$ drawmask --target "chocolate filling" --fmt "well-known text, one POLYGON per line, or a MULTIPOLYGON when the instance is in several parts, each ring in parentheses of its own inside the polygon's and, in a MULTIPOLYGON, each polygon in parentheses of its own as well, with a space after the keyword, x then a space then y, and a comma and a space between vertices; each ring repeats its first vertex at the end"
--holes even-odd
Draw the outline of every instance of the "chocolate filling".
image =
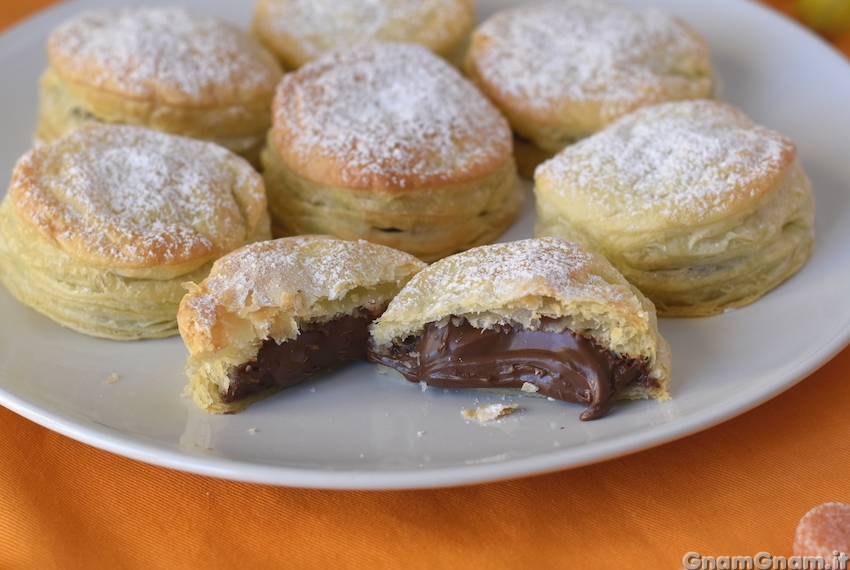
POLYGON ((432 386, 450 388, 520 388, 527 382, 537 387, 539 394, 565 401, 587 404, 587 409, 581 414, 580 420, 598 419, 611 408, 624 388, 629 385, 657 386, 657 382, 649 377, 645 360, 625 358, 601 346, 592 339, 568 330, 561 332, 525 329, 521 326, 503 326, 490 329, 477 329, 464 320, 459 326, 451 322, 441 327, 433 323, 427 324, 422 335, 392 346, 388 355, 369 352, 370 360, 392 367, 413 382, 423 381, 432 386))
POLYGON ((265 339, 256 358, 232 370, 228 375, 230 383, 226 391, 221 392, 221 398, 224 403, 234 402, 273 387, 283 388, 291 386, 332 366, 343 360, 366 360, 366 347, 369 336, 368 327, 377 315, 362 307, 356 315, 347 315, 326 322, 303 325, 298 336, 279 344, 272 339, 265 339))

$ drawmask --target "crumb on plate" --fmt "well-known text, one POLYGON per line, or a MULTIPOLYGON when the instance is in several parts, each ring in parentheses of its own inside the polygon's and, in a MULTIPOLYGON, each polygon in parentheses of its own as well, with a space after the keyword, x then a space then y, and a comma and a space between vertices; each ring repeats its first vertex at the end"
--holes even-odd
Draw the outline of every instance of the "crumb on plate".
POLYGON ((515 411, 518 407, 516 403, 506 404, 496 403, 498 404, 487 404, 479 406, 475 409, 463 409, 461 412, 464 417, 469 420, 475 420, 482 423, 502 418, 515 411))

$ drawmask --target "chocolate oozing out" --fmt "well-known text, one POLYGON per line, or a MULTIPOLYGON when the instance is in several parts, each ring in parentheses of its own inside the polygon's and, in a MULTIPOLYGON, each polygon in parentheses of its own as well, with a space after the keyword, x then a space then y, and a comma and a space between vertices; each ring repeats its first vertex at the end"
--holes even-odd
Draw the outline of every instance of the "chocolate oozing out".
POLYGON ((391 347, 389 356, 369 352, 369 359, 396 369, 412 382, 424 381, 431 386, 450 388, 521 388, 526 381, 537 387, 539 394, 561 400, 587 404, 587 408, 579 418, 588 421, 601 417, 613 406, 623 388, 629 385, 658 385, 648 374, 645 360, 625 358, 600 345, 592 339, 568 330, 561 332, 525 329, 521 326, 503 326, 490 329, 477 329, 464 320, 458 325, 451 322, 441 327, 433 323, 427 324, 422 335, 391 347))
POLYGON ((378 315, 362 307, 357 314, 344 316, 322 323, 303 325, 298 336, 279 344, 272 339, 265 339, 256 358, 236 368, 229 373, 230 383, 226 391, 222 391, 221 398, 224 403, 234 402, 273 387, 283 388, 291 386, 332 366, 341 361, 352 360, 366 360, 366 348, 369 337, 368 326, 378 315))

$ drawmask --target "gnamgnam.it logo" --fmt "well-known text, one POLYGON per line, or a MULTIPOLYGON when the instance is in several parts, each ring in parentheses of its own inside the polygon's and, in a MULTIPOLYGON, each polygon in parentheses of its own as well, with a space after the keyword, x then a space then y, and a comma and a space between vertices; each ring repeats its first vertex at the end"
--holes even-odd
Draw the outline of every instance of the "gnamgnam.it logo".
POLYGON ((848 554, 835 550, 830 560, 820 556, 774 556, 767 552, 760 552, 753 556, 703 556, 696 552, 689 552, 684 555, 682 562, 686 570, 847 570, 848 554))

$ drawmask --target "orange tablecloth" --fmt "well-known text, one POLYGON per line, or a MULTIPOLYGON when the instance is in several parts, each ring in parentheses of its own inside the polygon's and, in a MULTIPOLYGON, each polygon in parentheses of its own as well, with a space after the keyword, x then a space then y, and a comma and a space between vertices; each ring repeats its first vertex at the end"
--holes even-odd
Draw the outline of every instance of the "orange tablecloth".
MULTIPOLYGON (((628 568, 641 569, 680 568, 686 551, 715 556, 754 555, 761 551, 790 557, 795 525, 808 508, 825 501, 850 501, 850 349, 845 349, 824 367, 793 388, 759 408, 705 432, 634 455, 583 468, 506 482, 442 490, 369 492, 303 490, 229 482, 162 469, 100 451, 46 430, 0 407, 0 569, 315 568, 628 568)), ((2 0, 1 29, 55 0, 2 0)), ((791 0, 773 0, 768 2, 791 14, 791 0)), ((835 43, 850 56, 849 33, 835 43)))

